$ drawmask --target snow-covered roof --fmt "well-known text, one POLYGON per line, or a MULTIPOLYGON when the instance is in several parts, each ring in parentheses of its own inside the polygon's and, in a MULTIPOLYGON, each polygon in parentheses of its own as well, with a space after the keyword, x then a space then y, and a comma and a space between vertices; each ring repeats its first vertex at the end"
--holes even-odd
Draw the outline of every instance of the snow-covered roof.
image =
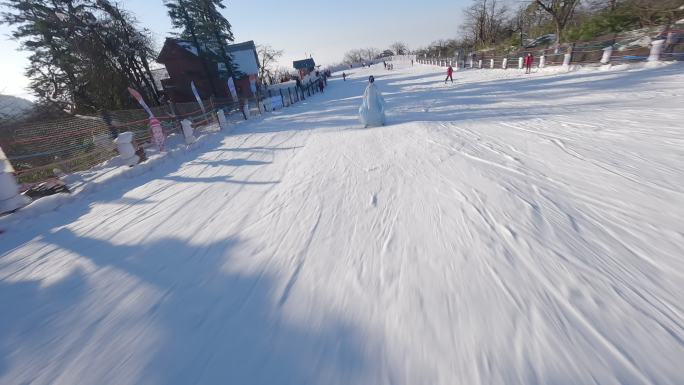
POLYGON ((313 59, 311 58, 307 58, 309 59, 298 60, 293 62, 293 66, 294 68, 299 70, 300 69, 314 68, 315 67, 315 63, 313 59))
POLYGON ((187 41, 177 40, 176 43, 183 48, 189 52, 196 56, 198 55, 198 51, 197 46, 196 46, 191 42, 187 41))

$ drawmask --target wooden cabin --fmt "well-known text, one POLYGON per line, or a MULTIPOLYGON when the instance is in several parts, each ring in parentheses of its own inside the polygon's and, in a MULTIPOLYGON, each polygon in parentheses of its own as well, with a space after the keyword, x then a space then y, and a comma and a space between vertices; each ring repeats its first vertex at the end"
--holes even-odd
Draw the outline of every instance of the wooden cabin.
POLYGON ((190 41, 181 39, 167 38, 157 61, 164 65, 168 74, 168 78, 162 79, 161 84, 165 93, 170 100, 179 103, 196 101, 190 85, 193 81, 202 99, 208 99, 213 95, 217 98, 231 98, 227 80, 233 76, 239 98, 248 98, 253 96, 249 80, 250 76, 257 76, 260 66, 255 45, 253 41, 236 44, 227 45, 226 50, 232 61, 234 71, 229 71, 225 64, 219 49, 203 44, 200 50, 190 41), (203 64, 202 60, 206 62, 206 68, 203 64))
POLYGON ((316 65, 314 59, 310 58, 308 59, 299 60, 293 62, 294 69, 298 70, 300 78, 302 79, 311 73, 315 71, 316 65))

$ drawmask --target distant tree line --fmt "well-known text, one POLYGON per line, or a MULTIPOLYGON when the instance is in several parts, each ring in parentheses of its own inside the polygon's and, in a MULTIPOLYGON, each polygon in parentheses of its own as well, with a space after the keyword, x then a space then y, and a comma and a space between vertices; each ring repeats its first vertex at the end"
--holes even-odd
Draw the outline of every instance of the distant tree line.
POLYGON ((549 35, 552 43, 559 44, 572 41, 588 41, 601 36, 650 26, 671 24, 684 17, 684 0, 531 0, 522 2, 499 0, 473 0, 469 6, 464 9, 464 22, 460 25, 461 38, 434 41, 426 47, 413 51, 419 55, 451 57, 457 52, 464 50, 522 46, 525 42, 544 35, 549 35))
POLYGON ((408 46, 404 43, 399 41, 391 44, 387 49, 383 50, 373 48, 353 49, 345 53, 343 62, 347 64, 351 64, 370 61, 388 57, 395 55, 405 55, 410 53, 408 46))

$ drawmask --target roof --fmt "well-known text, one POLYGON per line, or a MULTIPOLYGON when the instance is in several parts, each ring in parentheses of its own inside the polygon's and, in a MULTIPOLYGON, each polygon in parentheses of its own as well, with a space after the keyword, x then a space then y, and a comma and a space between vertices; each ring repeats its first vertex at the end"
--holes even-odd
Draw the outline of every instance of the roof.
POLYGON ((309 59, 300 60, 296 61, 293 62, 293 67, 298 70, 301 69, 313 68, 315 67, 315 63, 313 59, 309 57, 309 59))
MULTIPOLYGON (((166 60, 167 55, 170 51, 172 46, 176 45, 184 49, 184 51, 195 57, 199 56, 197 46, 193 42, 183 39, 167 38, 157 61, 163 64, 166 60)), ((207 59, 218 62, 223 61, 218 50, 211 47, 205 44, 202 44, 202 51, 207 59)))
POLYGON ((254 42, 255 41, 250 40, 245 42, 228 45, 226 46, 226 50, 229 54, 230 53, 237 51, 248 50, 252 50, 256 51, 256 46, 254 42))

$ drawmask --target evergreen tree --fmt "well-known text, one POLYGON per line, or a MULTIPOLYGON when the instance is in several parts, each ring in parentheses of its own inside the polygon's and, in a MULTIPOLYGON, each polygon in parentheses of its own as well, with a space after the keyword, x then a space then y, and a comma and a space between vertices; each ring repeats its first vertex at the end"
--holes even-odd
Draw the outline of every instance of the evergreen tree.
POLYGON ((204 41, 215 43, 219 46, 225 45, 227 41, 234 42, 234 37, 232 31, 232 27, 228 20, 223 16, 219 10, 227 8, 223 3, 224 0, 193 0, 195 11, 199 22, 197 24, 197 33, 199 38, 204 41))
MULTIPOLYGON (((206 52, 210 51, 221 57, 230 77, 236 73, 236 69, 232 62, 232 58, 227 51, 227 42, 233 42, 234 38, 229 21, 219 11, 226 8, 222 0, 166 0, 165 3, 174 28, 182 31, 178 35, 182 38, 192 41, 206 65, 206 52)), ((210 72, 205 67, 206 74, 210 72)))
POLYGON ((140 90, 152 101, 156 101, 156 90, 149 71, 148 59, 152 57, 151 45, 145 31, 137 30, 133 18, 107 0, 53 0, 49 2, 37 0, 6 0, 3 4, 9 9, 1 15, 0 21, 15 27, 11 35, 21 42, 21 48, 32 53, 26 73, 30 80, 30 87, 41 104, 49 104, 71 113, 90 113, 104 109, 117 109, 135 106, 127 95, 126 88, 132 86, 140 90))
POLYGON ((237 74, 236 66, 232 63, 232 58, 227 51, 227 42, 234 42, 234 36, 232 32, 232 27, 228 20, 220 13, 219 9, 224 9, 227 7, 223 4, 223 0, 198 0, 199 15, 203 22, 200 25, 199 32, 200 36, 205 36, 210 45, 213 43, 218 49, 230 76, 237 74))

